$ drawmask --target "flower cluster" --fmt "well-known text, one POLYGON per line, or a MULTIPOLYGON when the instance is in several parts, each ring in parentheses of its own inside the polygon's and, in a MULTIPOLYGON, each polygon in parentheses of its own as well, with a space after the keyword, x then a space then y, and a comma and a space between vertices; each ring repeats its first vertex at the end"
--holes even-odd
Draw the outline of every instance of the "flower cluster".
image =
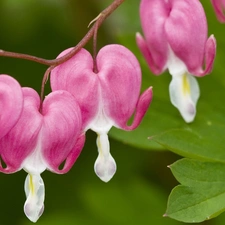
MULTIPOLYGON (((123 130, 129 131, 138 127, 149 107, 152 100, 152 88, 150 87, 140 95, 142 74, 139 62, 130 50, 120 45, 113 44, 103 47, 98 53, 94 59, 89 52, 83 48, 66 60, 51 67, 50 82, 52 92, 42 100, 32 88, 23 87, 12 77, 4 74, 0 75, 0 106, 1 110, 0 123, 0 171, 7 174, 14 173, 22 169, 28 173, 25 184, 26 201, 24 207, 25 215, 35 223, 42 214, 44 209, 45 189, 41 174, 46 170, 60 174, 66 173, 70 170, 82 151, 85 141, 85 132, 90 129, 97 133, 97 140, 98 156, 94 165, 94 170, 96 174, 102 181, 107 182, 113 177, 116 171, 116 163, 110 152, 108 133, 113 126, 123 130), (128 125, 128 121, 134 115, 132 124, 128 125)), ((208 38, 207 23, 204 10, 199 0, 141 0, 140 15, 144 37, 137 33, 136 38, 137 44, 145 58, 151 70, 156 76, 168 70, 173 77, 169 87, 170 98, 173 105, 177 108, 186 122, 192 122, 196 115, 196 105, 200 95, 200 90, 196 78, 204 76, 212 71, 216 50, 216 41, 213 35, 208 38)), ((225 6, 225 0, 211 0, 217 16, 221 22, 225 22, 224 10, 225 6)), ((75 48, 69 48, 61 53, 57 58, 62 58, 72 52, 75 48)), ((107 15, 103 13, 96 20, 102 15, 107 15)))
MULTIPOLYGON (((89 128, 97 133, 97 145, 99 154, 94 166, 94 170, 100 179, 106 182, 110 180, 116 171, 116 163, 110 153, 109 141, 107 133, 112 126, 125 130, 133 130, 139 125, 151 102, 152 98, 152 87, 148 88, 140 97, 141 81, 141 71, 140 66, 135 56, 126 48, 120 45, 109 45, 102 48, 99 52, 95 62, 88 51, 82 49, 73 57, 64 63, 56 67, 51 74, 51 84, 52 92, 41 102, 37 93, 32 88, 21 88, 18 82, 13 78, 7 75, 0 75, 1 111, 0 155, 3 162, 0 166, 0 171, 4 173, 13 173, 23 169, 28 173, 25 183, 25 191, 27 198, 24 207, 25 214, 31 221, 36 222, 41 215, 44 209, 44 197, 45 195, 44 184, 40 174, 47 169, 55 173, 63 174, 69 171, 78 157, 83 147, 85 140, 85 133, 89 128), (129 118, 135 113, 132 125, 127 125, 129 118), (97 64, 98 72, 93 72, 93 65, 97 64), (60 164, 63 164, 63 168, 59 170, 60 164)), ((59 55, 65 54, 72 49, 68 49, 59 55)))

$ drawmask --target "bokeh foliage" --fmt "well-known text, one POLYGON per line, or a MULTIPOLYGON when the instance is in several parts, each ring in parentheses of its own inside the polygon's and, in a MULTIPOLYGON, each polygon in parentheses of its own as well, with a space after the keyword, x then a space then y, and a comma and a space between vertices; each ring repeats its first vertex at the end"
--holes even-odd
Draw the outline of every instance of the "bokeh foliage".
MULTIPOLYGON (((143 90, 149 86, 153 86, 154 100, 140 127, 133 132, 126 132, 114 129, 110 132, 111 140, 111 151, 118 165, 118 170, 114 178, 107 185, 99 180, 93 172, 93 165, 97 155, 95 140, 96 136, 89 130, 85 147, 79 159, 71 171, 65 175, 56 175, 46 171, 43 175, 46 191, 45 212, 37 223, 41 225, 75 224, 82 225, 107 224, 111 225, 138 224, 164 224, 169 225, 184 224, 161 216, 166 212, 167 198, 172 188, 177 184, 171 172, 166 166, 176 161, 179 157, 173 153, 164 151, 168 149, 182 156, 204 160, 215 161, 211 164, 224 163, 225 159, 225 148, 223 144, 225 129, 225 108, 223 102, 225 80, 223 76, 223 65, 225 44, 223 34, 225 27, 217 22, 209 0, 203 2, 207 15, 209 26, 209 34, 214 33, 218 44, 217 56, 214 70, 212 74, 198 80, 201 91, 201 96, 197 108, 198 112, 195 122, 188 125, 183 121, 178 112, 170 103, 168 93, 168 86, 171 78, 168 72, 158 78, 151 74, 135 43, 135 32, 141 32, 138 14, 139 0, 127 0, 103 25, 99 31, 98 47, 113 43, 123 44, 135 53, 140 62, 143 73, 143 90)), ((0 0, 0 7, 0 49, 31 54, 45 58, 55 58, 61 51, 77 44, 87 31, 87 25, 106 6, 111 3, 111 0, 37 0, 0 0)), ((23 206, 25 199, 23 184, 25 177, 24 171, 11 175, 0 174, 1 190, 1 225, 22 225, 33 224, 24 217, 23 206)), ((0 73, 9 74, 16 78, 24 86, 30 86, 40 92, 41 82, 46 66, 22 60, 1 57, 0 62, 0 73)), ((222 213, 221 217, 201 223, 220 225, 224 224, 225 217, 222 213)), ((92 52, 91 42, 85 47, 92 52)), ((173 214, 168 207, 167 212, 168 216, 173 214)), ((50 90, 47 83, 46 90, 46 95, 50 90)), ((187 169, 192 169, 187 167, 186 173, 194 174, 187 169)), ((182 183, 178 175, 173 175, 182 183)), ((184 168, 181 161, 180 168, 184 168)), ((198 159, 195 164, 199 165, 198 159)), ((184 220, 171 216, 176 219, 184 220)))

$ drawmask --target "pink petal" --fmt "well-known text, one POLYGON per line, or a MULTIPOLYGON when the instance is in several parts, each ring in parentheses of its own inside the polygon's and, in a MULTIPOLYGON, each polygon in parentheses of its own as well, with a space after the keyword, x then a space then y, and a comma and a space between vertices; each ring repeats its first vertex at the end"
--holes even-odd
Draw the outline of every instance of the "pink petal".
POLYGON ((23 167, 27 170, 33 170, 27 172, 42 172, 47 165, 52 171, 59 172, 58 168, 61 163, 69 157, 62 172, 68 171, 76 160, 84 144, 84 137, 79 138, 81 131, 81 116, 79 107, 71 94, 64 91, 57 91, 48 95, 43 103, 41 114, 39 111, 40 103, 40 99, 37 93, 33 89, 27 88, 23 88, 24 100, 24 107, 20 118, 16 125, 11 130, 11 131, 0 140, 1 157, 7 166, 6 168, 0 167, 0 171, 7 173, 12 173, 17 171, 23 167), (37 155, 38 159, 36 160, 37 155))
MULTIPOLYGON (((23 97, 22 90, 18 82, 13 78, 7 75, 0 75, 0 107, 1 111, 0 118, 0 138, 1 138, 9 132, 11 128, 15 125, 19 118, 21 114, 23 105, 23 97)), ((1 154, 1 149, 0 152, 1 154)))
MULTIPOLYGON (((88 130, 87 125, 90 121, 96 114, 99 106, 99 96, 98 77, 93 71, 93 61, 92 57, 89 52, 82 48, 76 55, 69 60, 62 64, 56 67, 51 73, 51 87, 53 91, 58 90, 65 90, 69 92, 74 96, 78 103, 80 107, 82 112, 83 128, 88 130)), ((67 49, 61 53, 58 57, 63 56, 72 49, 67 49)))
POLYGON ((137 128, 141 122, 151 103, 153 94, 152 89, 152 87, 151 87, 144 91, 144 92, 140 97, 137 104, 135 112, 134 117, 132 124, 128 126, 125 122, 125 120, 123 124, 120 124, 120 127, 125 130, 133 130, 137 128))
MULTIPOLYGON (((97 56, 97 61, 99 72, 99 80, 101 85, 103 110, 104 110, 106 116, 114 121, 116 126, 123 128, 125 128, 125 125, 134 112, 136 108, 139 97, 141 84, 141 73, 140 66, 135 56, 126 48, 120 45, 107 45, 100 50, 97 56)), ((131 129, 135 127, 139 124, 149 105, 151 100, 151 93, 150 95, 145 92, 144 102, 142 97, 141 99, 138 111, 138 122, 135 118, 135 124, 131 129)))
POLYGON ((12 173, 17 171, 21 169, 23 165, 22 164, 28 155, 32 153, 35 147, 37 142, 37 138, 41 127, 42 118, 38 111, 40 105, 40 101, 39 97, 36 92, 32 89, 28 88, 23 88, 24 104, 22 113, 19 120, 16 125, 12 128, 8 134, 3 137, 0 141, 1 156, 7 167, 3 168, 1 164, 0 171, 6 173, 12 173))
MULTIPOLYGON (((139 97, 141 85, 141 71, 139 63, 133 53, 126 48, 120 45, 107 45, 100 50, 96 59, 98 70, 97 74, 93 72, 93 60, 88 52, 83 49, 80 52, 67 62, 55 68, 51 75, 51 85, 53 90, 62 89, 66 90, 74 96, 81 108, 82 116, 84 113, 83 120, 84 124, 83 127, 86 131, 89 128, 94 129, 93 126, 98 130, 98 126, 104 126, 101 124, 101 115, 105 115, 104 124, 109 130, 112 125, 110 121, 113 121, 116 126, 126 129, 133 129, 139 124, 147 109, 151 101, 152 95, 151 90, 146 92, 139 100, 139 97), (137 116, 132 127, 129 127, 125 125, 136 109, 138 103, 137 116), (108 120, 110 124, 105 124, 108 120)), ((61 56, 70 50, 67 50, 60 54, 61 56)))
POLYGON ((140 6, 140 17, 143 31, 145 39, 145 42, 139 35, 137 38, 137 43, 142 52, 146 58, 153 73, 158 74, 162 72, 165 68, 168 56, 168 43, 166 39, 166 36, 164 28, 165 27, 165 23, 170 13, 170 4, 165 1, 159 0, 142 0, 140 6))
POLYGON ((212 34, 207 41, 206 43, 205 50, 205 55, 204 53, 205 59, 205 68, 203 71, 202 68, 200 68, 197 70, 190 70, 189 72, 196 76, 203 76, 208 74, 211 73, 215 59, 216 53, 216 40, 212 34))
POLYGON ((184 1, 176 0, 171 0, 171 11, 169 16, 165 24, 166 38, 172 50, 178 58, 180 58, 186 65, 189 71, 197 71, 201 69, 204 62, 204 57, 206 45, 207 37, 207 23, 205 13, 200 1, 196 0, 182 0, 184 1))
POLYGON ((218 19, 221 23, 224 23, 225 21, 225 16, 224 12, 225 8, 225 0, 211 0, 213 6, 216 13, 216 15, 218 19))
POLYGON ((65 163, 62 169, 59 169, 56 165, 55 168, 53 170, 53 172, 60 174, 63 174, 68 172, 74 164, 79 156, 84 146, 85 140, 85 134, 81 134, 77 139, 75 145, 71 151, 70 150, 69 154, 65 160, 65 163))
POLYGON ((73 96, 69 93, 65 91, 56 91, 49 94, 45 99, 42 106, 43 122, 41 134, 42 136, 42 151, 43 157, 47 164, 50 170, 57 173, 64 173, 68 171, 72 166, 81 152, 84 143, 84 139, 83 134, 78 141, 78 139, 81 133, 81 129, 82 123, 80 109, 73 96), (60 172, 59 167, 63 162, 65 159, 66 161, 64 167, 60 172))
POLYGON ((148 46, 146 42, 143 37, 142 37, 140 33, 137 33, 136 36, 136 42, 139 48, 148 64, 153 74, 158 75, 162 73, 163 71, 163 67, 159 68, 161 69, 157 68, 157 66, 154 62, 150 51, 149 50, 148 46))

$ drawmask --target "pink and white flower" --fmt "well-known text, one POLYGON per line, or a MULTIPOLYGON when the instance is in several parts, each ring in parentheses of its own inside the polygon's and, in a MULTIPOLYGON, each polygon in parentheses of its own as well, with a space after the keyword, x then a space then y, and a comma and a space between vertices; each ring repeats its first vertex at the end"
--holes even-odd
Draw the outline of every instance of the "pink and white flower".
POLYGON ((31 221, 36 222, 41 215, 44 209, 44 198, 45 194, 43 181, 40 175, 46 169, 56 173, 66 173, 72 166, 81 152, 84 142, 84 135, 81 134, 81 128, 82 124, 80 110, 75 100, 71 94, 65 91, 58 91, 50 93, 45 99, 42 106, 38 95, 32 88, 22 88, 24 101, 23 109, 19 119, 15 126, 3 137, 0 140, 0 155, 6 166, 7 167, 0 166, 0 171, 4 173, 13 173, 23 169, 28 173, 25 183, 25 191, 27 198, 24 207, 25 214, 31 221), (65 162, 63 167, 60 171, 59 166, 65 162))
POLYGON ((138 33, 136 37, 137 43, 149 66, 152 72, 157 75, 163 73, 167 68, 172 76, 172 80, 169 87, 170 97, 172 104, 177 107, 186 122, 191 122, 194 120, 196 113, 196 106, 200 93, 198 84, 194 76, 201 77, 210 73, 212 69, 216 51, 216 42, 214 37, 212 34, 207 40, 207 22, 204 10, 199 0, 141 0, 140 13, 141 22, 145 39, 138 33), (205 69, 202 68, 205 62, 205 69))
MULTIPOLYGON (((135 56, 126 48, 120 45, 107 45, 100 50, 95 61, 87 50, 81 49, 77 54, 67 61, 54 69, 51 74, 51 87, 53 91, 58 90, 65 90, 71 93, 76 99, 81 109, 83 125, 83 131, 91 129, 97 133, 98 157, 94 165, 94 169, 98 177, 103 181, 108 182, 112 178, 116 171, 116 163, 110 153, 110 149, 108 137, 108 133, 112 126, 125 130, 134 130, 140 123, 150 104, 152 97, 152 88, 147 89, 140 97, 141 79, 141 71, 140 66, 135 56), (135 111, 133 123, 130 126, 126 123, 135 111), (97 65, 98 73, 93 72, 94 63, 97 65)), ((61 53, 58 57, 65 55, 71 49, 67 49, 61 53)))

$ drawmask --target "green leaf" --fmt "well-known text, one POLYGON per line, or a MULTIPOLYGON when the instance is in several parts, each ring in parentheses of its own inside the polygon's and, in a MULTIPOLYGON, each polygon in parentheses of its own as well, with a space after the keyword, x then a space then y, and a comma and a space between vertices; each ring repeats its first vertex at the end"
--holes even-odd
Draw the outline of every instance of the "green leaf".
POLYGON ((175 177, 181 184, 174 188, 171 193, 168 200, 167 210, 165 215, 170 217, 179 221, 192 223, 193 222, 201 222, 215 217, 224 211, 225 211, 225 164, 217 162, 207 162, 198 160, 190 159, 181 159, 170 166, 172 172, 175 177))
POLYGON ((170 131, 165 132, 158 136, 153 137, 153 140, 165 147, 165 148, 185 157, 189 157, 191 158, 211 160, 212 161, 225 162, 225 148, 223 139, 222 135, 225 130, 225 126, 216 125, 212 126, 208 126, 202 126, 195 129, 174 129, 170 131), (202 128, 202 130, 199 129, 202 128))

